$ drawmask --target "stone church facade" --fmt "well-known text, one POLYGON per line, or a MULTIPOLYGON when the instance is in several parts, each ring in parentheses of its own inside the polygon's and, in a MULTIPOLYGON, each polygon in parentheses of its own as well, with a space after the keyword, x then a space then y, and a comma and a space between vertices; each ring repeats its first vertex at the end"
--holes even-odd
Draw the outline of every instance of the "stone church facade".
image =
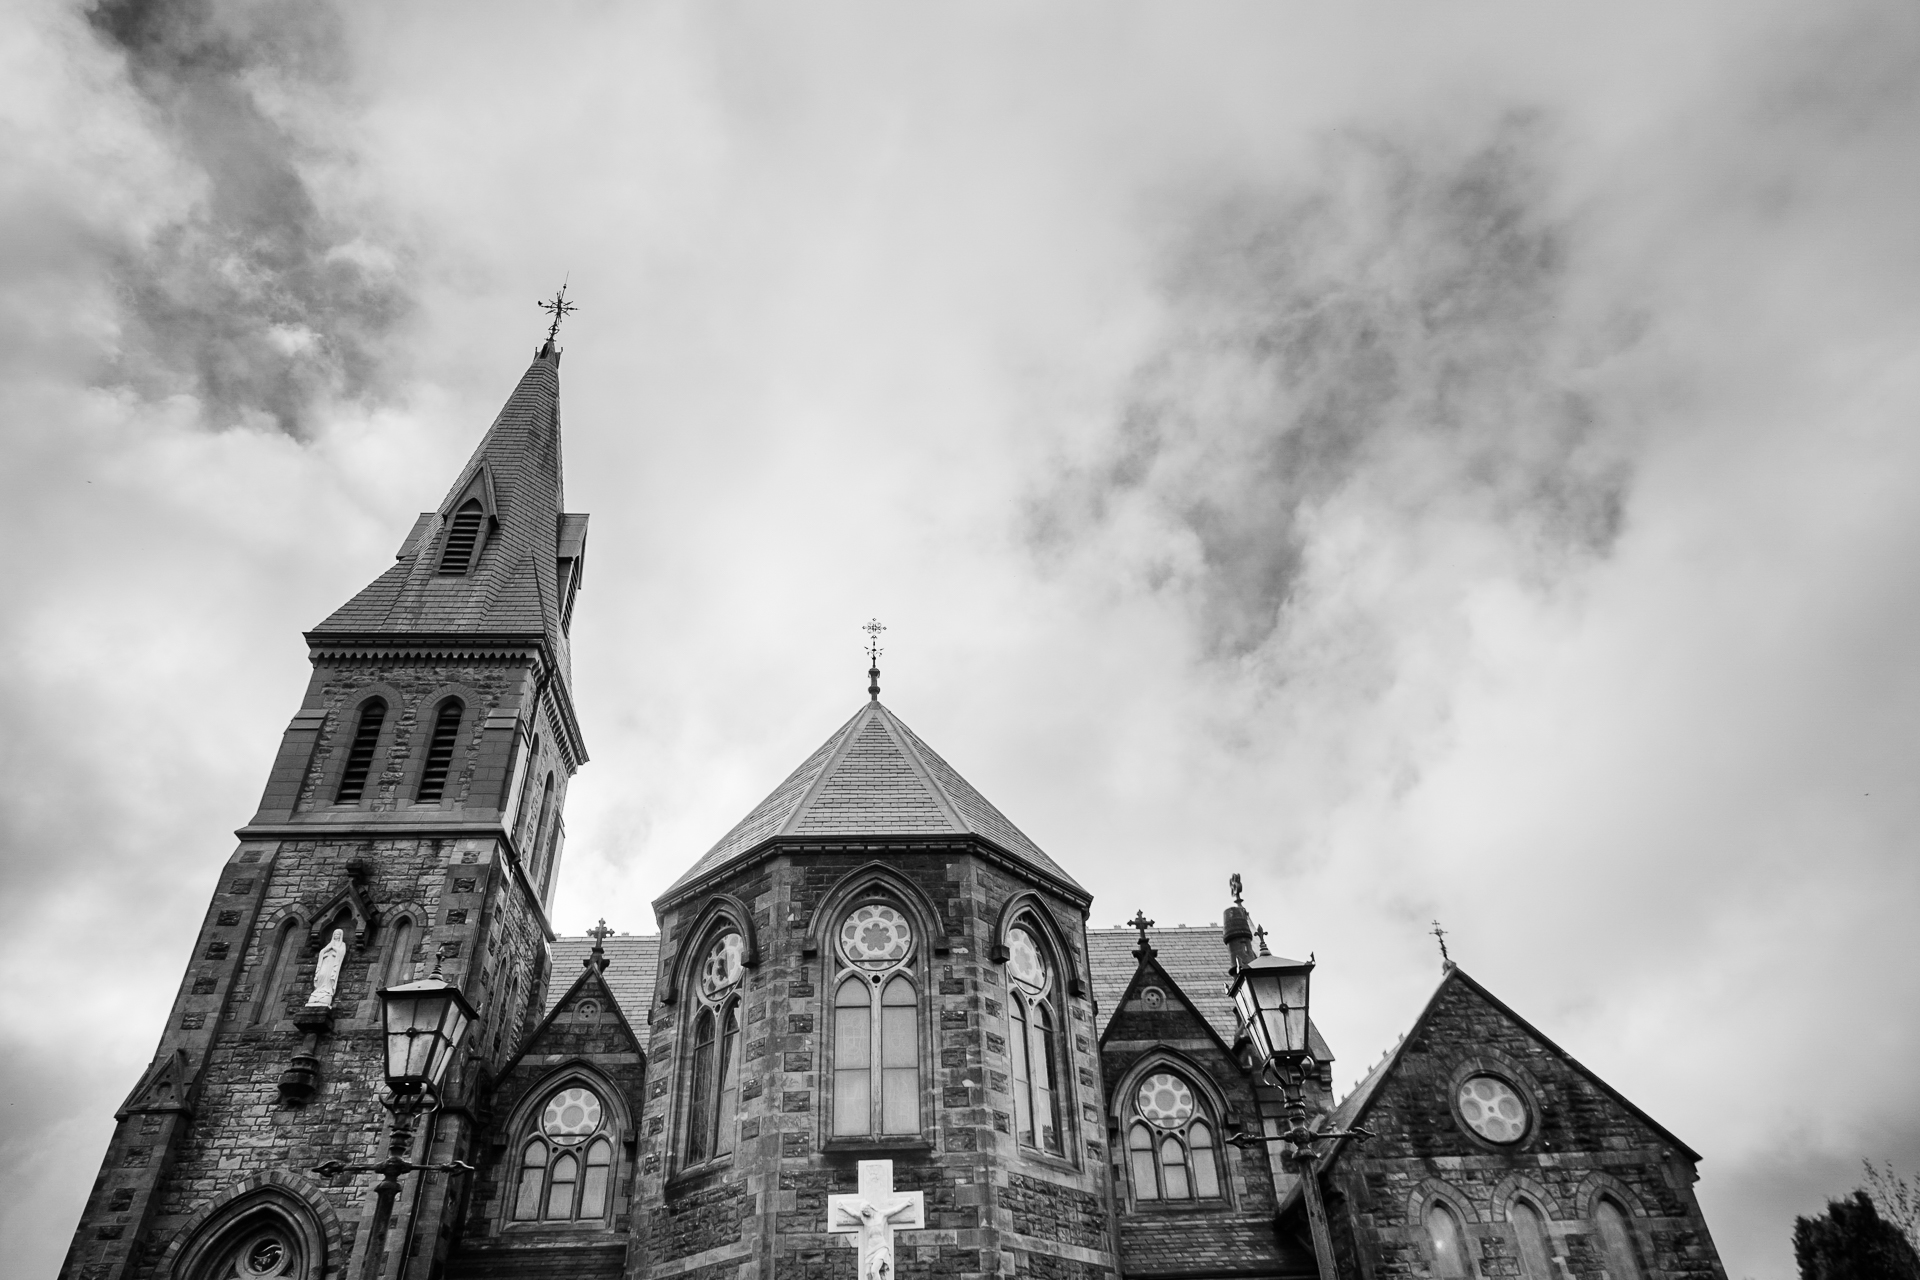
MULTIPOLYGON (((924 1224, 897 1241, 902 1276, 1189 1280, 1317 1275, 1297 1168, 1277 1143, 1283 1101, 1259 1076, 1224 988, 1231 959, 1219 929, 1089 929, 1090 894, 880 701, 876 671, 867 702, 654 903, 657 933, 556 937, 549 914, 563 850, 565 793, 588 754, 573 712, 568 634, 585 567, 587 517, 564 510, 557 347, 546 343, 442 501, 407 533, 389 570, 307 635, 314 673, 273 762, 261 804, 223 867, 153 1061, 126 1099, 61 1275, 69 1280, 444 1280, 527 1277, 840 1280, 858 1270, 850 1236, 828 1232, 828 1196, 853 1191, 860 1160, 891 1159, 895 1188, 924 1195, 924 1224), (369 1231, 375 1174, 322 1176, 322 1162, 373 1163, 386 1150, 378 992, 436 963, 478 1012, 434 1113, 416 1129, 412 1160, 472 1168, 407 1174, 382 1238, 369 1231), (346 951, 331 1004, 310 1005, 317 957, 337 936, 346 951)), ((1449 967, 1421 1019, 1349 1096, 1333 1096, 1333 1054, 1315 1029, 1307 1102, 1316 1126, 1378 1135, 1322 1142, 1319 1170, 1341 1277, 1514 1277, 1518 1280, 1726 1280, 1692 1190, 1698 1155, 1457 968, 1449 967)))

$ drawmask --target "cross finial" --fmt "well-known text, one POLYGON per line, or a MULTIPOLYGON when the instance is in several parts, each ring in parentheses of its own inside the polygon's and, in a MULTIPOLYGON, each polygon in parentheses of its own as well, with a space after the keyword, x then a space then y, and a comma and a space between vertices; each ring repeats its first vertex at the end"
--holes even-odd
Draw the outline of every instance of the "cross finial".
POLYGON ((576 305, 566 299, 566 283, 563 279, 563 284, 551 300, 540 300, 536 305, 552 317, 547 340, 550 345, 557 339, 558 330, 565 317, 577 309, 576 305))
POLYGON ((1137 910, 1134 918, 1127 922, 1128 926, 1136 929, 1140 935, 1140 941, 1144 944, 1147 940, 1148 930, 1155 926, 1155 921, 1146 917, 1143 911, 1137 910))
POLYGON ((587 936, 594 938, 593 952, 596 956, 602 953, 604 939, 616 932, 607 927, 605 919, 600 918, 595 928, 586 931, 587 936))
POLYGON ((1229 885, 1234 905, 1239 906, 1243 905, 1242 898, 1243 893, 1242 878, 1237 872, 1230 876, 1229 885))
POLYGON ((869 637, 866 649, 870 662, 868 691, 871 699, 877 701, 879 693, 879 676, 878 659, 884 651, 879 643, 879 637, 887 628, 875 618, 861 628, 869 637))
POLYGON ((1433 922, 1433 927, 1430 931, 1432 935, 1436 937, 1443 960, 1443 967, 1451 967, 1452 963, 1445 940, 1447 933, 1436 918, 1433 922))
POLYGON ((1255 937, 1258 943, 1259 955, 1266 956, 1270 954, 1266 942, 1266 931, 1263 926, 1256 926, 1253 931, 1255 937))

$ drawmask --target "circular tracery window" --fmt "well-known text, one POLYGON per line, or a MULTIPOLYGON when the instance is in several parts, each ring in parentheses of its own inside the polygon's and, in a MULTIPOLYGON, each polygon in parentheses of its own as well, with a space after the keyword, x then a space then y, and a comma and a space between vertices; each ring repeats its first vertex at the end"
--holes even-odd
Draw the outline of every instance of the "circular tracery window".
POLYGON ((269 1235, 256 1240, 241 1255, 241 1269, 244 1274, 253 1277, 272 1277, 284 1274, 287 1266, 289 1251, 284 1241, 276 1235, 269 1235))
POLYGON ((843 952, 851 963, 870 968, 886 968, 907 956, 912 940, 911 928, 905 917, 893 908, 880 904, 869 904, 853 911, 842 925, 840 936, 843 952))
POLYGON ((1461 1083, 1456 1100, 1463 1120, 1470 1130, 1489 1141, 1504 1144, 1516 1142, 1525 1134, 1528 1118, 1526 1106, 1514 1088, 1506 1081, 1491 1075, 1473 1075, 1461 1083))
POLYGON ((542 1131, 548 1138, 561 1145, 575 1145, 594 1133, 600 1126, 603 1114, 602 1103, 591 1090, 581 1087, 572 1087, 561 1091, 550 1100, 542 1116, 542 1131))
POLYGON ((1141 1117, 1158 1126, 1165 1128, 1176 1128, 1192 1118, 1195 1108, 1194 1098, 1190 1086, 1180 1078, 1169 1073, 1157 1073, 1146 1078, 1141 1084, 1136 1096, 1136 1105, 1141 1117))
POLYGON ((716 940, 703 960, 699 982, 702 994, 711 998, 728 990, 739 982, 743 971, 744 940, 738 932, 728 932, 716 940))
POLYGON ((1047 970, 1035 939, 1025 928, 1016 927, 1008 931, 1008 945, 1009 953, 1008 970, 1013 979, 1032 994, 1039 994, 1046 988, 1048 980, 1047 970))

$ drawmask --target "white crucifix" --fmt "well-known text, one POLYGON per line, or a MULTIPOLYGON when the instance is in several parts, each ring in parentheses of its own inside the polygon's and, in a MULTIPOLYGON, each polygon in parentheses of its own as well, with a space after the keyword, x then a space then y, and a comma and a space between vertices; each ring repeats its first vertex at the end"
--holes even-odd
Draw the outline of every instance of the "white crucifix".
POLYGON ((829 1231, 833 1233, 858 1233, 859 1280, 895 1280, 893 1234, 896 1229, 911 1229, 924 1227, 924 1194, 918 1191, 900 1192, 893 1191, 893 1161, 879 1160, 858 1163, 858 1194, 829 1196, 829 1231))

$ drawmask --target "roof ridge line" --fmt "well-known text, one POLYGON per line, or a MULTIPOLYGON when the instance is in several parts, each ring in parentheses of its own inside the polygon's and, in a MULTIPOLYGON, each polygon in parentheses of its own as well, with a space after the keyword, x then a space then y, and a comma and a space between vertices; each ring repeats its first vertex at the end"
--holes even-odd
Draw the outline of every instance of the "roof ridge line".
POLYGON ((815 776, 782 823, 771 835, 775 837, 794 833, 796 824, 833 773, 836 767, 845 757, 858 733, 858 728, 876 704, 870 703, 856 712, 843 727, 840 738, 815 776))
POLYGON ((890 739, 907 759, 915 772, 949 822, 956 834, 971 834, 971 828, 961 817, 957 805, 933 776, 931 771, 912 744, 913 735, 896 731, 896 717, 876 699, 871 705, 879 711, 879 718, 890 739))

